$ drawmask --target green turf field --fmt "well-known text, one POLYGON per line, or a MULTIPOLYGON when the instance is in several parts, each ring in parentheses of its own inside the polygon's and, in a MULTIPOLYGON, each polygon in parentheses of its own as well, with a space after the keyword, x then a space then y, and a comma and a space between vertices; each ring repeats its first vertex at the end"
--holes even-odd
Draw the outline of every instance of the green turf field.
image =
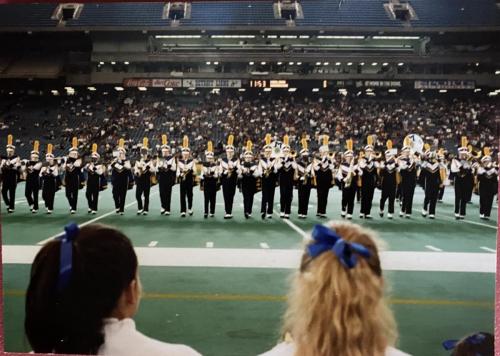
MULTIPOLYGON (((315 190, 312 195, 309 217, 305 222, 296 218, 296 199, 293 206, 292 219, 288 222, 275 218, 263 222, 260 218, 260 193, 254 203, 254 217, 248 221, 243 218, 241 194, 237 192, 233 220, 223 220, 223 194, 219 191, 215 218, 203 219, 203 197, 196 187, 194 217, 179 218, 178 186, 174 187, 172 216, 161 216, 157 186, 152 189, 149 216, 136 216, 135 191, 129 191, 127 196, 128 208, 124 216, 114 215, 110 188, 101 194, 98 215, 87 216, 84 191, 80 192, 78 214, 70 216, 63 190, 57 193, 54 215, 46 215, 41 211, 33 217, 23 197, 24 187, 18 187, 16 212, 10 215, 2 213, 5 343, 6 351, 29 351, 29 346, 23 334, 24 292, 28 282, 29 264, 41 243, 61 232, 64 225, 71 220, 81 223, 95 221, 113 225, 123 230, 132 240, 138 252, 145 295, 136 319, 140 330, 148 335, 165 341, 189 344, 205 355, 255 355, 271 347, 277 340, 281 316, 284 309, 288 277, 297 263, 304 234, 316 223, 325 222, 315 218, 315 190)), ((419 216, 424 194, 417 188, 412 219, 396 218, 392 221, 378 218, 378 207, 372 210, 373 221, 366 221, 358 219, 359 205, 355 207, 354 221, 376 230, 387 246, 383 261, 390 290, 389 297, 397 318, 401 337, 399 348, 414 355, 447 355, 440 347, 442 340, 459 337, 474 330, 493 331, 494 278, 496 238, 496 219, 486 222, 479 219, 477 197, 473 197, 474 204, 469 205, 466 221, 456 222, 453 217, 453 190, 447 187, 445 202, 437 206, 437 220, 431 221, 419 216)), ((328 212, 331 219, 340 218, 340 192, 336 189, 330 193, 328 212)), ((279 211, 279 189, 277 189, 275 210, 279 211)), ((373 201, 378 202, 378 191, 373 201)))

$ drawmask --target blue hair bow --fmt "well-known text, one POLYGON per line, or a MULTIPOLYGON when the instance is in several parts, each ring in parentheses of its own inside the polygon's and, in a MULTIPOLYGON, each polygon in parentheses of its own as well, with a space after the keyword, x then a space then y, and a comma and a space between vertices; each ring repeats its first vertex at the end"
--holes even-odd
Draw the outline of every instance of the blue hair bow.
POLYGON ((57 284, 57 291, 62 292, 67 286, 71 278, 72 270, 72 265, 73 241, 79 232, 79 228, 76 223, 72 222, 64 227, 65 233, 57 238, 61 241, 60 252, 60 263, 58 279, 57 284))
POLYGON ((358 260, 356 255, 359 255, 365 258, 369 258, 371 255, 370 251, 364 246, 360 244, 346 241, 329 228, 319 224, 314 226, 312 233, 312 237, 314 242, 307 247, 308 254, 313 258, 315 258, 324 252, 331 250, 338 258, 344 267, 350 269, 356 266, 358 260))
MULTIPOLYGON (((465 343, 471 345, 479 345, 483 343, 486 338, 486 337, 483 333, 479 332, 469 336, 464 340, 465 343)), ((453 350, 456 346, 458 344, 459 340, 447 340, 442 343, 442 344, 445 350, 450 351, 448 350, 453 350)), ((480 353, 476 353, 475 356, 482 356, 482 354, 480 353)))

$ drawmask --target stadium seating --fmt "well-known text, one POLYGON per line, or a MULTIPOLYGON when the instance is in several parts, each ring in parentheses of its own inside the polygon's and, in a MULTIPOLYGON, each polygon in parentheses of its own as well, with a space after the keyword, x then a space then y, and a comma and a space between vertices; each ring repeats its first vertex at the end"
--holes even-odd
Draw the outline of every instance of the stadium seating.
MULTIPOLYGON (((308 0, 302 2, 304 18, 296 20, 296 26, 369 27, 400 27, 405 26, 399 21, 390 19, 383 8, 384 0, 345 0, 339 8, 338 0, 308 0)), ((411 0, 410 3, 417 13, 418 20, 412 21, 412 26, 416 28, 429 27, 500 26, 500 11, 496 6, 494 0, 476 0, 472 1, 460 0, 411 0)), ((218 1, 216 2, 192 2, 191 19, 181 19, 181 25, 186 27, 215 26, 285 26, 285 20, 274 18, 273 1, 218 1)), ((68 22, 67 27, 90 27, 97 26, 112 27, 158 27, 170 25, 170 20, 162 19, 163 3, 101 3, 99 4, 86 4, 79 18, 68 22)), ((49 19, 56 5, 52 4, 17 4, 15 5, 0 5, 0 27, 53 27, 57 25, 57 21, 49 19)))

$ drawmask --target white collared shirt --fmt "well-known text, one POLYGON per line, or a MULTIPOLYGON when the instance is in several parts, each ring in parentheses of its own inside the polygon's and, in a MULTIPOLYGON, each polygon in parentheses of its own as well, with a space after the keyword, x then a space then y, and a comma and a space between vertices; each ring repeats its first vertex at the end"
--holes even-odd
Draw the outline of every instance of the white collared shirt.
POLYGON ((104 320, 104 325, 103 329, 105 341, 98 351, 98 355, 121 356, 136 356, 140 355, 157 356, 201 356, 198 352, 187 346, 179 344, 169 344, 148 337, 136 330, 135 322, 129 318, 119 320, 115 318, 109 318, 104 320))
MULTIPOLYGON (((296 348, 294 342, 282 342, 274 347, 274 348, 264 353, 258 356, 294 356, 296 352, 296 348)), ((385 356, 410 356, 410 354, 405 353, 392 347, 387 347, 385 354, 385 356)), ((329 355, 332 356, 337 356, 335 355, 329 355)))
POLYGON ((169 156, 165 157, 162 157, 162 158, 158 160, 158 163, 156 169, 158 171, 165 171, 169 170, 175 172, 176 172, 177 168, 177 166, 175 156, 169 156))
POLYGON ((177 176, 180 177, 186 174, 190 172, 188 171, 192 171, 194 175, 195 163, 195 161, 191 159, 185 160, 180 160, 178 161, 177 166, 177 176))

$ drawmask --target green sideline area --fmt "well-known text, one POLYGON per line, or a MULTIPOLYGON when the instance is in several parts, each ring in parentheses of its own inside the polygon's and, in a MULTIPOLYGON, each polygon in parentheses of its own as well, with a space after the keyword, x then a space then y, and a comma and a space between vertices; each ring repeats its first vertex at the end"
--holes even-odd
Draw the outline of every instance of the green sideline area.
MULTIPOLYGON (((315 224, 325 222, 315 218, 316 198, 313 190, 309 218, 304 221, 296 219, 296 199, 289 224, 275 216, 272 220, 261 221, 259 194, 255 197, 253 219, 244 220, 241 194, 237 192, 233 220, 223 220, 222 192, 219 191, 215 218, 203 219, 203 194, 196 190, 194 216, 182 219, 179 215, 178 186, 174 188, 172 215, 168 217, 159 215, 159 198, 156 186, 152 190, 149 216, 136 216, 135 191, 128 191, 127 201, 128 207, 124 216, 114 215, 110 188, 102 193, 98 215, 87 215, 84 191, 80 192, 78 213, 72 217, 63 191, 57 193, 54 215, 45 215, 42 210, 35 216, 30 213, 23 196, 24 188, 18 188, 16 213, 8 215, 2 212, 2 239, 5 247, 3 268, 5 344, 6 351, 30 351, 23 333, 24 296, 29 274, 31 256, 9 256, 6 251, 36 251, 44 241, 60 233, 64 225, 71 220, 81 223, 92 221, 113 225, 124 231, 138 248, 148 251, 168 250, 189 256, 190 250, 235 254, 231 265, 220 267, 197 266, 196 261, 183 261, 183 266, 158 263, 153 266, 144 256, 141 273, 145 294, 137 319, 138 329, 150 336, 164 341, 189 344, 205 355, 255 355, 268 349, 277 342, 291 268, 245 268, 239 265, 239 254, 248 251, 260 251, 263 255, 277 251, 295 251, 301 248, 304 234, 315 224)), ((404 261, 385 273, 390 291, 388 295, 399 325, 401 349, 414 355, 448 355, 441 347, 442 341, 479 330, 492 332, 494 324, 494 274, 462 271, 446 272, 436 269, 405 270, 404 261)), ((437 219, 432 221, 419 216, 423 198, 421 189, 417 188, 412 219, 378 217, 378 191, 374 198, 373 220, 366 221, 358 219, 359 205, 355 207, 354 222, 373 228, 385 242, 385 249, 391 252, 423 253, 427 256, 473 256, 479 260, 491 259, 496 248, 496 206, 491 221, 479 220, 478 197, 469 205, 466 221, 456 222, 453 217, 453 190, 448 188, 443 202, 437 206, 437 219)), ((330 219, 340 218, 340 192, 336 189, 330 193, 328 212, 330 219)), ((279 212, 279 189, 276 190, 275 209, 279 212)))

